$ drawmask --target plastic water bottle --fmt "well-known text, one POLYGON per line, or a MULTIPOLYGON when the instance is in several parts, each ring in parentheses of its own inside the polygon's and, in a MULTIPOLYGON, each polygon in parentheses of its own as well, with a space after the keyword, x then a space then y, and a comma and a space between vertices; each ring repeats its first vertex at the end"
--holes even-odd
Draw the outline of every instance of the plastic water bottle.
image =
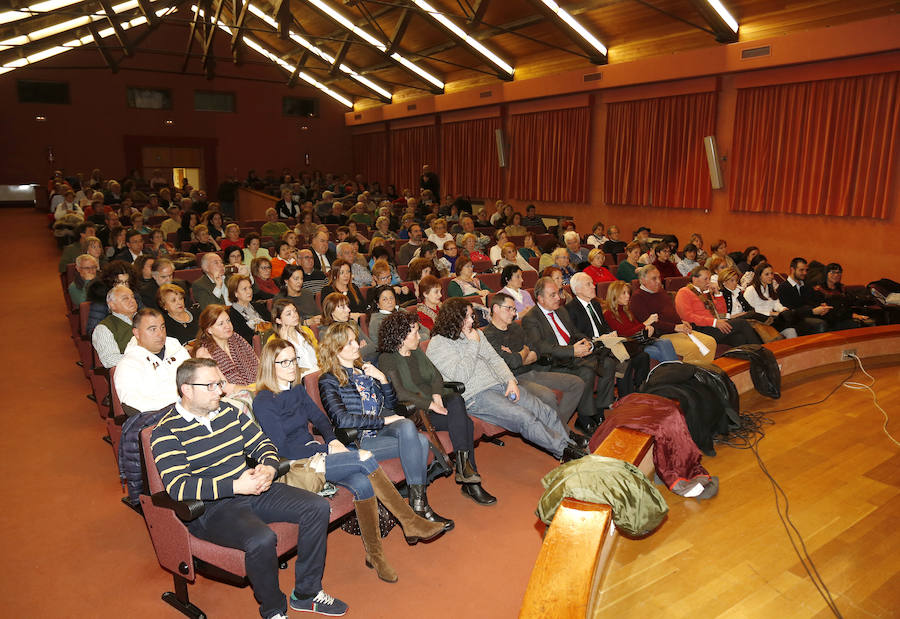
POLYGON ((509 400, 513 401, 514 403, 517 399, 517 396, 515 392, 511 392, 508 396, 509 400))

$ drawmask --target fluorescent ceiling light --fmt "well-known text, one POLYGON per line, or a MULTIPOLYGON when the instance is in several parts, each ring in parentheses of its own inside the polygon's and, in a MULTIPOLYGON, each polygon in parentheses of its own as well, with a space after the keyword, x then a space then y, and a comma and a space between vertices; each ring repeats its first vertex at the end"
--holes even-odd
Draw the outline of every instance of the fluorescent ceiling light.
MULTIPOLYGON (((36 30, 24 35, 20 35, 0 42, 0 52, 14 46, 22 45, 84 26, 91 23, 106 19, 106 13, 101 11, 89 15, 85 15, 61 22, 36 30)), ((137 0, 131 0, 112 7, 113 12, 117 14, 139 7, 137 0)), ((156 11, 157 15, 163 14, 170 9, 166 8, 156 11)), ((139 23, 144 23, 147 19, 143 17, 144 21, 139 23)), ((150 0, 150 2, 157 2, 157 0, 150 0)))
MULTIPOLYGON (((380 51, 386 53, 388 45, 359 28, 343 15, 331 7, 322 0, 308 0, 309 3, 317 7, 336 21, 359 36, 368 43, 380 51)), ((404 66, 430 83, 443 90, 445 84, 440 80, 397 52, 393 52, 390 57, 404 66)))
POLYGON ((739 25, 735 19, 720 1, 721 0, 707 0, 708 3, 731 29, 734 33, 738 33, 739 25))
MULTIPOLYGON (((388 100, 392 100, 392 93, 368 79, 358 74, 355 70, 344 63, 341 63, 338 68, 344 73, 388 100)), ((288 37, 322 59, 329 64, 334 64, 335 58, 323 50, 316 46, 304 37, 290 29, 288 37)), ((262 10, 251 3, 248 6, 249 11, 264 21, 274 29, 279 31, 279 24, 262 10)))
MULTIPOLYGON (((297 68, 267 49, 261 44, 247 35, 243 35, 242 40, 249 47, 261 55, 290 72, 293 73, 297 68)), ((354 103, 339 93, 329 88, 311 76, 302 71, 298 71, 298 77, 320 90, 351 109, 354 103)), ((229 34, 232 34, 232 29, 219 20, 215 22, 218 27, 229 34)), ((191 10, 204 16, 204 12, 195 5, 192 5, 191 10)))
POLYGON ((323 1, 324 0, 307 0, 312 4, 327 14, 333 19, 355 34, 383 52, 387 49, 386 45, 354 24, 346 17, 323 1))
POLYGON ((471 47, 495 65, 511 76, 514 74, 514 68, 498 56, 489 50, 478 41, 470 36, 445 15, 439 12, 424 0, 413 0, 416 4, 430 15, 434 19, 440 23, 471 47))
MULTIPOLYGON (((92 35, 86 35, 81 38, 77 38, 32 54, 26 57, 9 62, 0 67, 0 74, 31 64, 39 62, 46 59, 91 43, 95 40, 92 35)), ((125 30, 147 23, 147 18, 143 15, 121 22, 121 27, 125 30)), ((125 11, 138 6, 137 2, 127 2, 113 7, 120 12, 125 11)), ((106 38, 113 35, 116 31, 111 26, 97 32, 99 38, 106 38)), ((172 6, 156 10, 155 14, 159 17, 175 12, 177 8, 172 6)), ((90 22, 105 18, 105 12, 102 17, 97 15, 85 16, 90 22)), ((59 30, 51 34, 55 34, 66 30, 59 30)), ((27 37, 31 37, 36 33, 30 33, 27 37)), ((73 26, 67 29, 73 29, 79 26, 73 26)), ((63 0, 55 0, 59 3, 63 0)), ((150 0, 151 3, 158 0, 150 0)))
POLYGON ((49 0, 35 4, 23 9, 8 11, 0 13, 0 24, 8 23, 31 17, 33 14, 52 11, 64 7, 83 2, 83 0, 49 0))
POLYGON ((608 55, 608 49, 586 29, 569 13, 562 8, 553 0, 542 0, 545 5, 550 9, 563 21, 574 30, 593 47, 598 50, 601 54, 608 55))

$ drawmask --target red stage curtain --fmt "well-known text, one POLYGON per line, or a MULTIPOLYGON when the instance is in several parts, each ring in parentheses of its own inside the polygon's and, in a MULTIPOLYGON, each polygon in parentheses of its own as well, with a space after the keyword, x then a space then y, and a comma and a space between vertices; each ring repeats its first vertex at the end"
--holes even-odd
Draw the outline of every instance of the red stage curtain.
MULTIPOLYGON (((410 189, 414 195, 418 195, 419 187, 419 179, 423 165, 430 165, 433 170, 440 173, 440 167, 437 160, 438 151, 437 142, 437 128, 433 125, 391 130, 390 137, 391 181, 400 193, 403 189, 410 189)), ((439 200, 441 196, 434 196, 439 200)))
POLYGON ((379 182, 384 189, 388 183, 387 164, 387 132, 378 132, 352 136, 354 174, 361 174, 367 182, 379 182))
POLYGON ((496 146, 495 131, 501 127, 500 117, 479 119, 441 124, 441 165, 440 176, 442 193, 457 196, 461 195, 470 197, 498 199, 501 192, 501 178, 496 146))
POLYGON ((588 179, 590 167, 590 134, 591 124, 590 107, 575 108, 514 115, 509 117, 509 147, 510 170, 509 193, 511 198, 525 200, 583 203, 588 202, 588 179))
POLYGON ((738 91, 732 157, 731 210, 744 211, 886 218, 890 212, 888 201, 893 185, 897 182, 896 167, 900 118, 900 73, 894 72, 854 77, 742 89, 738 91))
POLYGON ((606 159, 604 200, 608 204, 650 206, 680 208, 707 208, 710 202, 711 188, 702 137, 715 133, 717 95, 713 92, 708 92, 607 104, 606 159))

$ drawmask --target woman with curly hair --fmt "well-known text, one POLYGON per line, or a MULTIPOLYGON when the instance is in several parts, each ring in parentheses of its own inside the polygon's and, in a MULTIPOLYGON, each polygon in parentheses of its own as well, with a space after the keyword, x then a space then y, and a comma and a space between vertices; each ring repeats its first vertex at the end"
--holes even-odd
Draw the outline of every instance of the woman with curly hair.
POLYGON ((256 382, 257 392, 253 402, 254 415, 263 431, 275 445, 280 455, 294 460, 310 458, 311 462, 323 466, 326 480, 346 487, 354 495, 354 505, 366 554, 366 565, 375 569, 379 578, 387 582, 397 582, 398 576, 385 557, 379 532, 378 499, 399 519, 408 543, 413 544, 422 539, 431 539, 444 531, 443 525, 420 518, 401 497, 370 451, 364 450, 348 450, 336 437, 331 423, 310 398, 299 379, 297 353, 291 343, 276 337, 269 340, 263 349, 256 382), (315 440, 308 428, 311 422, 324 440, 324 444, 315 440))
POLYGON ((465 403, 460 395, 444 387, 442 376, 420 348, 419 326, 416 316, 401 311, 389 315, 383 320, 378 336, 380 354, 378 364, 394 386, 399 399, 412 402, 427 415, 436 430, 448 430, 455 455, 455 481, 462 485, 461 493, 481 505, 496 504, 496 499, 482 488, 475 461, 473 434, 473 424, 466 412, 465 403))
POLYGON ((397 401, 393 386, 384 373, 370 363, 362 363, 358 333, 355 323, 333 323, 326 329, 320 341, 319 362, 322 372, 318 381, 321 399, 326 412, 337 428, 357 431, 355 441, 358 448, 370 451, 378 462, 399 457, 408 485, 410 506, 420 516, 432 522, 440 523, 445 531, 454 527, 453 521, 439 516, 429 505, 425 488, 427 482, 426 469, 429 444, 425 436, 419 433, 412 421, 394 413, 397 401))
POLYGON ((474 310, 469 302, 462 298, 451 298, 446 301, 436 320, 426 355, 446 380, 462 382, 466 385, 464 397, 468 414, 520 434, 527 440, 547 450, 556 457, 565 460, 583 456, 585 452, 577 448, 554 410, 518 384, 512 372, 487 339, 474 325, 474 310))

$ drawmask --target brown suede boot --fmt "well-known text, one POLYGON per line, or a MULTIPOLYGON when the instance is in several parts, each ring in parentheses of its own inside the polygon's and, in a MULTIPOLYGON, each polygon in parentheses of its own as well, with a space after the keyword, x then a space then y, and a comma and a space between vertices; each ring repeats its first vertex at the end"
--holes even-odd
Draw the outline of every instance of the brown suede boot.
POLYGON ((376 496, 381 502, 396 518, 401 524, 407 543, 414 544, 421 540, 428 540, 441 534, 444 530, 444 526, 440 523, 435 523, 418 516, 398 492, 395 486, 380 467, 368 477, 376 496))
POLYGON ((366 566, 375 569, 378 576, 381 580, 391 583, 397 582, 398 575, 385 559, 380 532, 378 510, 378 501, 374 496, 369 499, 354 501, 355 508, 360 530, 360 535, 366 551, 366 566))

